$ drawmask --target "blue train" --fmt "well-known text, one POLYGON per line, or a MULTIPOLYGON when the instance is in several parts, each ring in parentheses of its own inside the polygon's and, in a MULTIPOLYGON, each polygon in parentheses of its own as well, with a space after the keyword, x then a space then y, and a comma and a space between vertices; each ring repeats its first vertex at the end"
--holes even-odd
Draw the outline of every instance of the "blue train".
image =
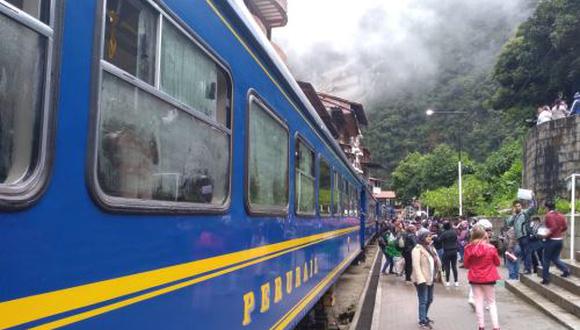
POLYGON ((276 57, 264 37, 253 27, 241 1, 195 0, 0 0, 0 263, 0 328, 52 329, 57 328, 109 329, 124 328, 155 329, 291 329, 330 287, 376 232, 376 202, 371 198, 364 180, 357 175, 289 73, 276 57))

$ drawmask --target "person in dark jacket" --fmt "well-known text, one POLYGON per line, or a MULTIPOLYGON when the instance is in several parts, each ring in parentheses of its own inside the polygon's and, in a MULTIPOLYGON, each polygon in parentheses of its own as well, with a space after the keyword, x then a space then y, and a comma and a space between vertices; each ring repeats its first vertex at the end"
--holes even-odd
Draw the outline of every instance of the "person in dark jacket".
POLYGON ((416 239, 416 227, 413 225, 408 225, 406 231, 404 235, 404 245, 402 253, 405 260, 405 280, 409 283, 411 283, 411 276, 413 268, 412 267, 412 251, 416 244, 417 244, 416 239))
POLYGON ((450 272, 453 271, 454 282, 456 287, 459 286, 458 278, 457 263, 457 256, 458 252, 457 247, 457 232, 452 227, 450 222, 446 221, 443 225, 443 232, 439 235, 437 239, 440 243, 442 247, 443 251, 443 265, 446 279, 445 286, 450 286, 450 272))

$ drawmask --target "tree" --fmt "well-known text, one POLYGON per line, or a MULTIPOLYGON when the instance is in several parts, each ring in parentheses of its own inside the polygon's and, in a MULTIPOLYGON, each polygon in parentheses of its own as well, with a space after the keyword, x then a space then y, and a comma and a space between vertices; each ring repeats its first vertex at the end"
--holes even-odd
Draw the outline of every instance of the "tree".
POLYGON ((494 94, 492 102, 496 108, 520 110, 522 106, 549 104, 557 97, 562 96, 571 99, 572 94, 580 88, 580 36, 580 2, 576 0, 551 0, 540 2, 533 15, 519 27, 517 34, 505 45, 495 66, 493 77, 499 83, 499 87, 494 94))

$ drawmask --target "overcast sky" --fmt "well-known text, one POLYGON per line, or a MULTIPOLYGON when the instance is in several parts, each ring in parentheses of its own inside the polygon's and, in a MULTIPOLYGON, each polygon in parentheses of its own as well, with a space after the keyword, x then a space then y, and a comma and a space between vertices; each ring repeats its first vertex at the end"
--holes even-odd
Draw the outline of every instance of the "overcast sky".
MULTIPOLYGON (((298 79, 312 82, 318 90, 333 93, 362 102, 370 101, 385 92, 409 85, 436 75, 441 62, 445 60, 445 43, 469 42, 475 33, 494 24, 513 24, 514 28, 530 13, 524 6, 532 0, 293 0, 288 0, 289 21, 287 26, 273 30, 273 38, 287 53, 289 66, 298 79)), ((489 47, 482 49, 478 62, 489 66, 503 41, 492 40, 489 47)))

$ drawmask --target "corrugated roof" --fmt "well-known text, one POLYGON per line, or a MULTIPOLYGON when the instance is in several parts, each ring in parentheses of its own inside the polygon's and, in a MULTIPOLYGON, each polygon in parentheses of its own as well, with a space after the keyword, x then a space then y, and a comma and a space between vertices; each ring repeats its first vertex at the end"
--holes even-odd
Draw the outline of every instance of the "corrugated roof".
POLYGON ((382 191, 379 193, 374 195, 376 199, 395 199, 396 197, 396 195, 394 191, 382 191))

